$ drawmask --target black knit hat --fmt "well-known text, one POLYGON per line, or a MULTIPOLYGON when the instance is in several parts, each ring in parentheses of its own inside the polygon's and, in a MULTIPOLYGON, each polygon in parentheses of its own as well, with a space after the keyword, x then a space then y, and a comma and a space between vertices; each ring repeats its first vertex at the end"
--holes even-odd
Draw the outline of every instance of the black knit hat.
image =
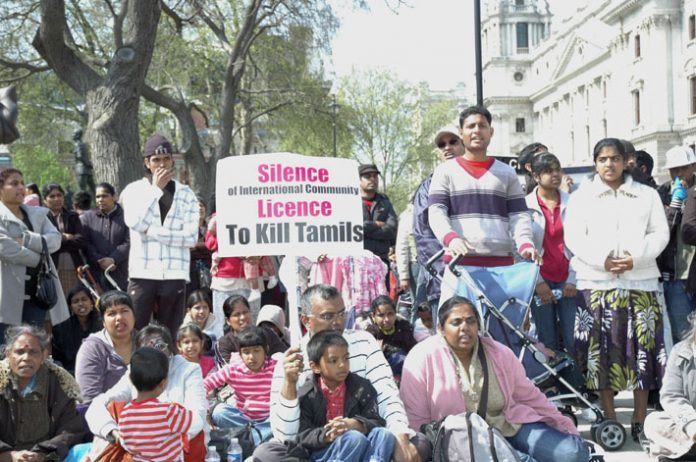
POLYGON ((151 156, 155 154, 170 154, 170 155, 174 153, 173 148, 170 142, 163 136, 159 134, 156 134, 149 137, 144 146, 143 156, 147 157, 151 156))

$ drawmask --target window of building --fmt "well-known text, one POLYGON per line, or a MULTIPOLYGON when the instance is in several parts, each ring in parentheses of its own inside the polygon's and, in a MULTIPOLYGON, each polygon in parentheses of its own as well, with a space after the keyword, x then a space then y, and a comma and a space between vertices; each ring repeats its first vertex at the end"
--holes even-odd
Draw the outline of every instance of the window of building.
POLYGON ((523 118, 516 118, 516 132, 519 133, 523 133, 526 131, 525 128, 525 119, 523 118))
POLYGON ((640 91, 635 89, 632 93, 633 104, 634 118, 634 126, 638 126, 641 121, 640 106, 640 91))
POLYGON ((634 54, 637 59, 641 56, 641 45, 640 36, 638 33, 634 38, 634 54))
POLYGON ((691 107, 691 114, 696 114, 696 76, 693 76, 689 79, 690 83, 690 87, 691 107))
POLYGON ((516 24, 516 32, 517 46, 518 52, 526 52, 529 47, 528 24, 529 23, 523 22, 516 24))
POLYGON ((515 5, 518 6, 524 6, 525 2, 525 0, 515 0, 515 5))
POLYGON ((696 39, 696 15, 690 15, 688 21, 688 26, 689 40, 691 40, 696 39))

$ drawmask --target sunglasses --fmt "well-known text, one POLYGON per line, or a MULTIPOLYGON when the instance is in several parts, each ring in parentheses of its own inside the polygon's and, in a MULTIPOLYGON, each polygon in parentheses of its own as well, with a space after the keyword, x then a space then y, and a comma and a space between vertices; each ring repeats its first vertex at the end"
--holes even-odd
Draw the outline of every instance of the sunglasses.
POLYGON ((454 139, 450 139, 449 142, 444 141, 440 141, 437 145, 438 148, 441 149, 445 148, 448 144, 451 146, 455 146, 459 144, 460 140, 456 138, 454 139))

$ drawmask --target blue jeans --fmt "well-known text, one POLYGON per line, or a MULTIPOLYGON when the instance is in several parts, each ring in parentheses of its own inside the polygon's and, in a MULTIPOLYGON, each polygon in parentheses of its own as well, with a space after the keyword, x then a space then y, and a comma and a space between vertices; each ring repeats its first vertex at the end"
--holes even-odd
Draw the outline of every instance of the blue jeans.
POLYGON ((270 418, 259 422, 251 421, 236 408, 230 405, 222 403, 216 406, 213 411, 211 418, 214 424, 221 428, 230 428, 243 427, 248 424, 252 424, 253 428, 259 431, 251 431, 256 447, 262 442, 267 440, 272 436, 272 432, 270 424, 270 418))
POLYGON ((390 431, 383 427, 376 427, 367 436, 355 430, 349 431, 332 442, 330 446, 321 450, 313 452, 310 457, 311 460, 317 462, 325 462, 337 460, 343 461, 358 462, 378 461, 379 462, 391 462, 396 441, 394 436, 390 431))
MULTIPOLYGON (((560 345, 558 339, 560 334, 566 349, 569 353, 572 353, 574 338, 574 327, 577 304, 575 298, 563 297, 555 303, 537 306, 535 301, 532 302, 532 314, 537 330, 539 340, 547 347, 556 351, 561 351, 560 345)), ((562 291, 565 286, 565 282, 556 283, 547 281, 546 282, 552 290, 558 289, 562 291)))
POLYGON ((691 295, 686 292, 686 280, 673 280, 664 283, 664 292, 667 311, 669 318, 672 331, 672 335, 674 343, 678 343, 690 328, 690 324, 687 318, 689 314, 693 311, 693 300, 691 295))
POLYGON ((563 433, 543 423, 529 423, 522 425, 519 431, 514 436, 506 438, 511 445, 517 450, 523 462, 555 462, 559 461, 568 462, 587 462, 589 458, 589 450, 586 444, 580 437, 563 433))

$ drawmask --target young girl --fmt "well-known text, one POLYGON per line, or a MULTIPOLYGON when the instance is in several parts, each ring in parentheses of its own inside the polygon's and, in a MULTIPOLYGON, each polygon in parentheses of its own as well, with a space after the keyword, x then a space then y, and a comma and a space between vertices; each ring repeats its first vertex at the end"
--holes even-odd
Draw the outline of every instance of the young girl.
POLYGON ((370 315, 373 323, 367 327, 367 331, 371 333, 381 344, 384 355, 389 363, 395 376, 399 377, 401 373, 403 362, 407 354, 416 343, 410 323, 406 320, 397 318, 396 308, 393 300, 387 296, 381 295, 374 299, 371 305, 371 310, 370 315))
POLYGON ((213 358, 209 356, 205 356, 203 347, 204 343, 204 335, 200 328, 195 324, 186 324, 179 328, 177 335, 177 347, 180 355, 190 362, 196 363, 200 365, 204 379, 215 367, 215 362, 213 358))
POLYGON ((208 338, 205 344, 210 343, 205 349, 207 351, 211 350, 212 345, 222 334, 222 323, 217 323, 217 318, 212 311, 212 301, 206 290, 195 290, 188 296, 186 307, 186 314, 184 319, 182 325, 191 324, 196 324, 208 338))

